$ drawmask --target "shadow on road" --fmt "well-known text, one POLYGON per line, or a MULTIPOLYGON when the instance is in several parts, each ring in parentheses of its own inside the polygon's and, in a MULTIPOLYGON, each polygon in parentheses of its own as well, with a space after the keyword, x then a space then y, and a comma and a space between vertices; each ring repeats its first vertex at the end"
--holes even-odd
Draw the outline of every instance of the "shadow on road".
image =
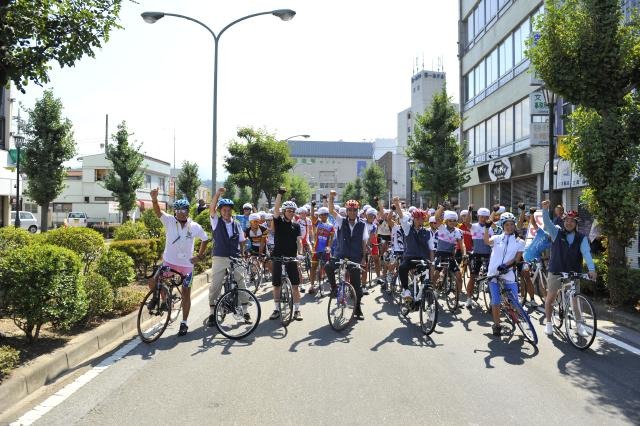
POLYGON ((310 331, 308 336, 292 343, 289 350, 291 352, 298 352, 298 346, 299 346, 306 342, 308 346, 326 346, 335 343, 349 343, 350 341, 349 334, 351 329, 351 325, 341 332, 334 331, 328 324, 317 329, 310 331))
MULTIPOLYGON (((401 315, 397 315, 402 324, 401 326, 393 330, 391 334, 371 348, 370 351, 376 351, 384 344, 396 342, 406 346, 425 347, 429 347, 434 348, 438 346, 442 346, 442 344, 436 344, 434 340, 429 336, 424 335, 421 330, 419 324, 413 324, 411 320, 411 316, 405 317, 401 315)), ((438 319, 438 323, 435 328, 436 332, 440 324, 440 319, 438 319)), ((412 314, 418 314, 416 312, 412 314)))
POLYGON ((485 312, 482 308, 479 307, 471 309, 465 308, 471 315, 466 319, 462 319, 460 320, 464 327, 466 331, 473 331, 469 326, 471 322, 476 322, 478 326, 484 328, 491 327, 491 313, 485 312))
POLYGON ((483 334, 489 339, 487 350, 479 349, 474 349, 474 353, 487 353, 484 359, 486 368, 491 369, 495 368, 490 361, 496 358, 503 358, 506 363, 514 365, 523 365, 526 359, 530 359, 538 355, 539 351, 537 347, 529 343, 522 337, 511 334, 506 338, 499 338, 494 336, 490 333, 483 334))
POLYGON ((638 356, 596 337, 593 347, 583 351, 576 349, 565 339, 565 334, 557 332, 550 338, 554 346, 564 354, 557 362, 558 371, 576 385, 591 392, 591 406, 590 411, 605 412, 614 415, 621 413, 629 419, 632 424, 640 424, 640 364, 638 356))

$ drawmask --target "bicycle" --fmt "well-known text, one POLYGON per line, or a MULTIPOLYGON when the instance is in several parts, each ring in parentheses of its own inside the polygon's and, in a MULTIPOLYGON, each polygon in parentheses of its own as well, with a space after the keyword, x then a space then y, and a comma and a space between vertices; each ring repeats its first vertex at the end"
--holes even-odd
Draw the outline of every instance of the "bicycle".
POLYGON ((459 292, 457 285, 455 273, 450 268, 450 262, 456 262, 452 256, 448 261, 436 261, 436 268, 442 271, 443 273, 439 278, 439 280, 436 284, 436 288, 440 293, 444 295, 447 305, 451 312, 454 313, 460 307, 458 306, 459 300, 459 292))
POLYGON ((582 279, 590 279, 588 274, 571 272, 569 273, 562 273, 561 281, 563 284, 554 302, 552 314, 554 325, 559 329, 564 324, 566 337, 575 348, 584 350, 590 347, 594 340, 597 332, 597 320, 595 310, 590 300, 576 290, 576 281, 582 279))
POLYGON ((293 290, 292 285, 286 270, 286 264, 292 262, 299 263, 299 259, 296 257, 286 257, 272 257, 272 260, 281 262, 282 274, 281 283, 280 299, 279 303, 281 324, 286 327, 291 323, 293 316, 293 290))
MULTIPOLYGON (((535 259, 529 263, 530 267, 529 271, 534 291, 534 299, 537 294, 539 300, 538 304, 544 306, 546 298, 547 290, 547 272, 543 259, 539 260, 535 259)), ((523 297, 523 305, 529 296, 525 290, 523 297)))
POLYGON ((352 321, 354 316, 357 299, 355 288, 346 279, 346 273, 348 268, 357 268, 359 274, 361 271, 361 265, 346 259, 342 259, 335 262, 339 267, 338 282, 334 290, 332 289, 328 303, 327 313, 329 324, 334 330, 339 331, 344 330, 352 321))
POLYGON ((398 278, 399 257, 390 249, 388 249, 383 256, 383 259, 387 266, 387 270, 384 281, 382 285, 382 290, 392 295, 398 292, 399 283, 398 278), (394 265, 393 271, 388 270, 390 265, 394 265))
POLYGON ((425 335, 429 335, 434 331, 438 315, 438 304, 436 295, 431 286, 429 275, 431 262, 423 260, 411 260, 411 262, 416 268, 409 287, 412 294, 412 300, 403 300, 401 310, 402 316, 407 317, 410 312, 420 311, 420 319, 421 329, 425 335))
POLYGON ((214 306, 214 315, 216 327, 221 334, 230 339, 235 340, 240 339, 249 335, 257 328, 261 314, 261 309, 259 301, 251 291, 238 288, 237 284, 234 278, 235 274, 235 270, 238 266, 246 268, 246 263, 240 258, 230 257, 230 264, 225 273, 225 277, 223 283, 224 293, 219 297, 214 306))
POLYGON ((326 265, 331 254, 323 252, 324 253, 318 253, 318 265, 316 273, 316 282, 317 286, 316 290, 316 294, 320 298, 325 297, 325 293, 323 290, 323 288, 328 281, 324 269, 326 265))
POLYGON ((501 313, 505 316, 507 320, 512 326, 512 331, 517 327, 522 333, 524 338, 535 346, 537 346, 538 340, 537 334, 529 316, 519 303, 516 296, 515 299, 510 289, 505 287, 506 281, 498 274, 481 278, 488 283, 492 280, 496 279, 500 289, 500 297, 501 301, 500 306, 501 313))
POLYGON ((247 288, 251 289, 252 293, 257 294, 259 288, 262 282, 263 278, 263 268, 261 260, 259 255, 250 255, 247 260, 247 271, 248 275, 247 284, 248 282, 247 288))
POLYGON ((142 341, 146 343, 151 343, 157 340, 163 334, 170 322, 174 321, 178 318, 182 308, 182 295, 180 288, 184 283, 192 278, 191 274, 184 276, 167 266, 162 266, 156 270, 155 278, 156 285, 154 289, 149 291, 142 301, 138 312, 137 321, 137 327, 138 333, 142 341))

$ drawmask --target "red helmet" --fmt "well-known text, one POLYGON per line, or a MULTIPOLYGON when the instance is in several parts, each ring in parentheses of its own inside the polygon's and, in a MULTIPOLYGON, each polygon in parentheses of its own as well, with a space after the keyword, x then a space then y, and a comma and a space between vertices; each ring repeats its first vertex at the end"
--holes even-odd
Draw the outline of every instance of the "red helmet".
POLYGON ((574 210, 569 210, 571 211, 566 212, 563 217, 565 219, 567 218, 574 219, 576 222, 580 220, 578 212, 574 210))
POLYGON ((360 206, 358 201, 354 200, 349 200, 345 202, 345 207, 349 209, 350 208, 360 209, 359 208, 360 206))
POLYGON ((417 219, 422 218, 422 219, 426 219, 428 215, 426 211, 423 210, 418 208, 419 209, 415 209, 412 213, 412 217, 417 219))

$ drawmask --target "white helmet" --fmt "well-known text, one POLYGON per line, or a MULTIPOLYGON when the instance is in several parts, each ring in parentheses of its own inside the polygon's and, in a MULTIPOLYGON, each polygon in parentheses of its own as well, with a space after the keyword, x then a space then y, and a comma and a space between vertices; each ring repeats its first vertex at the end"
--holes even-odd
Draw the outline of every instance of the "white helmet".
POLYGON ((456 212, 447 210, 447 211, 444 212, 444 220, 458 220, 458 216, 456 212))
POLYGON ((514 215, 512 213, 508 212, 505 212, 501 214, 500 219, 500 226, 504 226, 505 223, 509 221, 513 222, 514 224, 516 223, 516 219, 514 215))
POLYGON ((252 209, 252 204, 250 203, 246 203, 244 204, 243 204, 242 208, 245 209, 252 209))
POLYGON ((371 206, 367 204, 363 206, 362 210, 365 212, 370 208, 371 208, 371 206))
POLYGON ((500 207, 499 205, 499 208, 497 212, 498 214, 502 214, 502 213, 506 212, 506 207, 501 205, 500 207))
POLYGON ((477 214, 479 216, 489 217, 490 216, 490 212, 489 209, 483 207, 483 208, 478 209, 477 214))
POLYGON ((273 214, 269 213, 268 212, 265 216, 265 220, 272 220, 273 218, 273 214))
POLYGON ((436 211, 434 208, 430 208, 428 211, 429 215, 434 215, 436 211))
POLYGON ((325 214, 329 214, 329 209, 326 207, 321 207, 317 210, 317 214, 320 215, 325 214))
POLYGON ((376 216, 378 212, 377 211, 377 210, 373 208, 370 208, 366 210, 366 214, 367 216, 371 215, 376 216))
POLYGON ((259 211, 258 214, 261 219, 264 219, 265 215, 266 217, 266 212, 262 211, 259 211))
POLYGON ((411 213, 417 208, 415 206, 411 206, 408 208, 408 212, 411 213))
POLYGON ((291 201, 285 201, 282 205, 282 209, 290 209, 297 210, 297 206, 295 202, 291 201))
POLYGON ((304 207, 300 207, 298 208, 297 208, 295 212, 296 214, 307 213, 306 209, 304 207))
POLYGON ((251 213, 249 216, 249 221, 256 221, 261 219, 261 215, 257 213, 251 213))
POLYGON ((430 216, 429 219, 429 223, 436 223, 436 217, 434 216, 430 216))
POLYGON ((463 210, 460 212, 460 216, 465 216, 469 214, 469 211, 467 210, 463 210))
POLYGON ((345 216, 346 214, 346 208, 344 207, 340 207, 338 212, 341 216, 345 216))

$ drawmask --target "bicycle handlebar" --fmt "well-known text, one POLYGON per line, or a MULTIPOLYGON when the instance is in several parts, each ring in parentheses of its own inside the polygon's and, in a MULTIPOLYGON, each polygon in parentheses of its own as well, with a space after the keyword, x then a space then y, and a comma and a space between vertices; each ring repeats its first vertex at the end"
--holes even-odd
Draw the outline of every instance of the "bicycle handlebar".
POLYGON ((580 279, 592 281, 588 274, 583 273, 571 272, 567 273, 563 272, 561 273, 562 277, 562 280, 573 280, 580 279))
POLYGON ((348 266, 352 266, 357 268, 360 269, 362 268, 360 264, 350 261, 347 259, 340 259, 334 258, 331 260, 336 260, 336 262, 335 263, 340 266, 344 264, 344 265, 348 266))
POLYGON ((304 256, 295 257, 277 256, 275 257, 271 257, 271 260, 276 261, 282 262, 283 263, 300 262, 300 260, 304 259, 304 256))

